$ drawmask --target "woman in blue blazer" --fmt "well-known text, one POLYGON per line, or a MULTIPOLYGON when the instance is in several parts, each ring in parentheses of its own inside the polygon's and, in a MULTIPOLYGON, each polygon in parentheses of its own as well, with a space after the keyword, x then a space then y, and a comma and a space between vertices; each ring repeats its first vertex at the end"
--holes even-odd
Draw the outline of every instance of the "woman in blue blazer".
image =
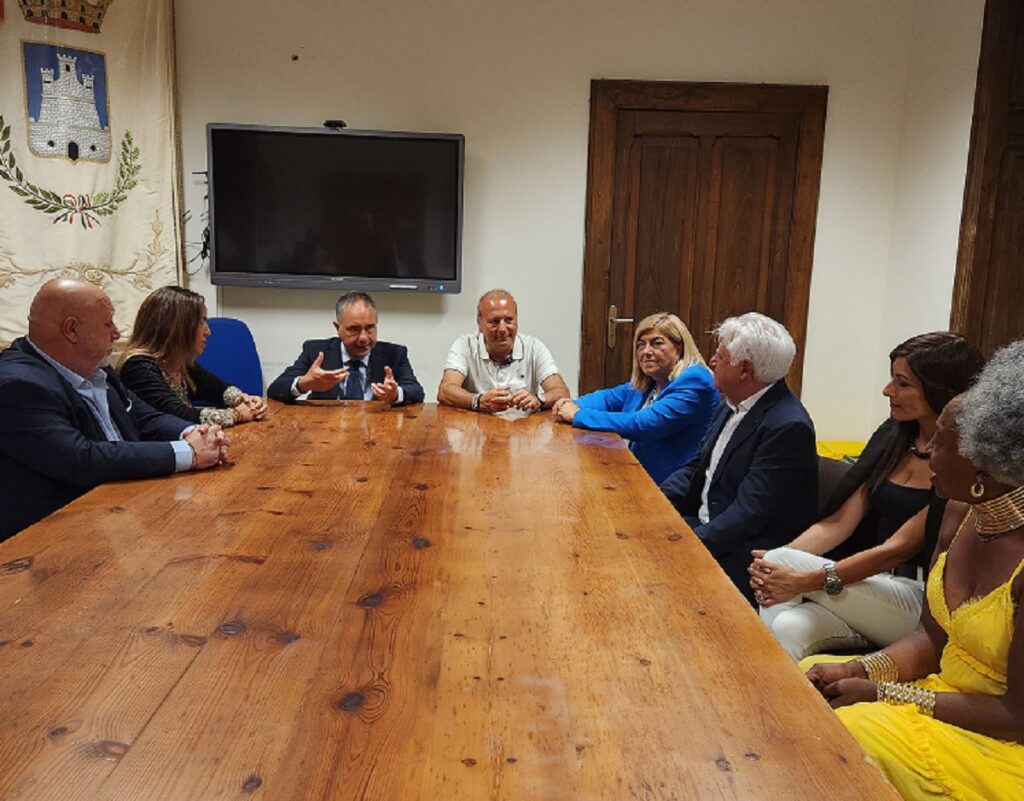
POLYGON ((634 361, 631 381, 612 388, 594 391, 575 400, 562 399, 553 406, 553 419, 580 428, 613 432, 630 441, 630 449, 655 482, 659 483, 685 464, 695 452, 719 402, 719 394, 714 384, 713 377, 687 328, 676 315, 665 313, 657 313, 644 318, 637 327, 634 342, 634 361))

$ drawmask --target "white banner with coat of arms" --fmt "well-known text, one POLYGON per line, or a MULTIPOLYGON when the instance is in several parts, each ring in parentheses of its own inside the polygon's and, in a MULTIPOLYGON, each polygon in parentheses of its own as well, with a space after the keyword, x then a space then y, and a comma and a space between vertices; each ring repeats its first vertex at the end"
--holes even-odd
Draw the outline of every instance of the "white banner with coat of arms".
POLYGON ((158 286, 175 283, 179 274, 176 139, 175 135, 172 0, 0 0, 4 5, 0 26, 0 299, 0 344, 26 333, 28 305, 41 284, 52 277, 77 277, 102 287, 113 300, 118 326, 129 329, 141 300, 158 286))

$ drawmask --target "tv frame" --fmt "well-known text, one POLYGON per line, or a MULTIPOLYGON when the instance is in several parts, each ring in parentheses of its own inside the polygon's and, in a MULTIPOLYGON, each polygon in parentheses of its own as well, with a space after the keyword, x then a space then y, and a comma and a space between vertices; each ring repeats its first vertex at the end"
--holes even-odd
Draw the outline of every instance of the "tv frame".
POLYGON ((464 211, 465 143, 463 134, 374 130, 356 130, 334 127, 321 128, 224 123, 207 123, 208 222, 210 233, 210 278, 213 285, 286 288, 325 289, 341 292, 350 290, 373 291, 399 291, 459 294, 462 288, 462 238, 464 211), (284 273, 250 273, 234 271, 221 271, 217 269, 214 166, 213 159, 213 133, 217 130, 245 130, 339 137, 357 137, 454 141, 458 146, 455 251, 455 280, 444 280, 421 278, 376 278, 359 276, 299 275, 284 273))

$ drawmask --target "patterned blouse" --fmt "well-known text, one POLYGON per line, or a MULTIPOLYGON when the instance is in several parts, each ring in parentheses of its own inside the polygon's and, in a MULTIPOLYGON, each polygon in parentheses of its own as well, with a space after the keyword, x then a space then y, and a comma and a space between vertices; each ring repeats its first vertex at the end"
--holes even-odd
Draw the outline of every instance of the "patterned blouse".
POLYGON ((192 364, 187 369, 187 378, 179 382, 174 381, 153 357, 142 355, 136 355, 129 358, 120 368, 120 376, 123 383, 144 401, 158 410, 198 424, 218 425, 226 428, 235 424, 230 410, 240 403, 244 393, 237 387, 231 386, 198 364, 192 364), (198 407, 193 404, 197 401, 208 405, 198 407))

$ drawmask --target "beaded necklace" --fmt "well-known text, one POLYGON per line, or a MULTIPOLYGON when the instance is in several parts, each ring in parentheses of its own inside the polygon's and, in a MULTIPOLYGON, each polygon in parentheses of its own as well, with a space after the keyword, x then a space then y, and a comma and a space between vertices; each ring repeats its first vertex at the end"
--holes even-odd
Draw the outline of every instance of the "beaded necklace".
POLYGON ((165 380, 168 385, 181 401, 187 406, 191 406, 192 402, 188 389, 187 382, 184 380, 176 381, 162 365, 158 365, 165 380))

